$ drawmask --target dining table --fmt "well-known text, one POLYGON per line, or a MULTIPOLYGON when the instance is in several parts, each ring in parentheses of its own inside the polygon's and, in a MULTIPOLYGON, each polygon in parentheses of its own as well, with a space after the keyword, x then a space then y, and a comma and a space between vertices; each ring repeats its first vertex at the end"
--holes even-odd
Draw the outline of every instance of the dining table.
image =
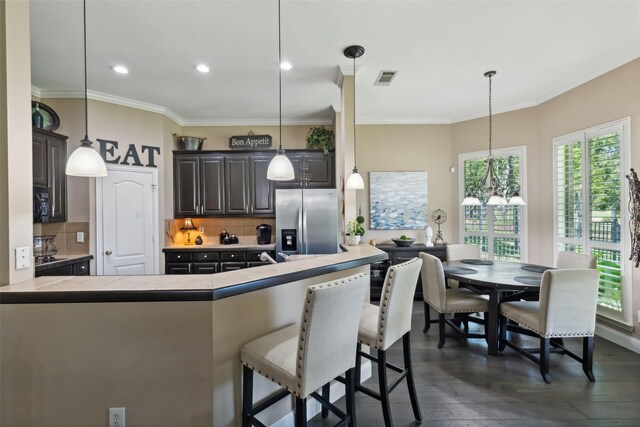
POLYGON ((504 261, 495 261, 476 259, 464 259, 455 261, 442 262, 445 277, 457 280, 460 286, 467 288, 479 294, 488 295, 489 299, 489 308, 485 320, 485 329, 487 338, 488 354, 494 356, 498 356, 499 332, 499 306, 501 302, 535 298, 539 294, 542 272, 553 268, 541 265, 504 261))

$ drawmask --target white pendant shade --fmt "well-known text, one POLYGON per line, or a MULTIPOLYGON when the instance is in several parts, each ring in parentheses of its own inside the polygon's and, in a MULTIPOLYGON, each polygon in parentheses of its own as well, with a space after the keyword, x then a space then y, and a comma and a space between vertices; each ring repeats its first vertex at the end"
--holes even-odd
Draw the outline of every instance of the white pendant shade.
POLYGON ((106 164, 97 151, 90 146, 86 145, 82 145, 72 153, 67 162, 66 169, 66 175, 84 177, 102 177, 107 176, 106 164))
POLYGON ((491 196, 487 202, 487 205, 494 205, 492 206, 501 205, 506 205, 507 203, 506 199, 499 195, 495 194, 491 196))
POLYGON ((295 177, 293 166, 289 159, 286 156, 283 151, 278 150, 277 153, 271 161, 268 168, 267 175, 267 179, 271 180, 280 181, 286 181, 293 180, 295 177))
POLYGON ((526 205, 525 201, 524 200, 521 196, 516 194, 509 199, 508 204, 511 205, 526 205))
POLYGON ((466 196, 461 204, 463 206, 472 206, 481 205, 481 203, 479 199, 477 197, 467 196, 467 198, 466 196))
POLYGON ((354 171, 348 178, 347 182, 346 183, 346 188, 349 189, 364 189, 364 182, 362 176, 356 171, 354 171))

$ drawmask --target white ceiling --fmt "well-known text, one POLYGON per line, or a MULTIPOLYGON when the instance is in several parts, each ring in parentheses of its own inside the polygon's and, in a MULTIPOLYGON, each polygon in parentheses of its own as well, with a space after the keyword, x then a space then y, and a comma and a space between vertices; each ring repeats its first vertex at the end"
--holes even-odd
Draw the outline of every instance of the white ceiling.
MULTIPOLYGON (((493 68, 499 72, 493 80, 493 112, 507 111, 537 104, 640 56, 640 1, 601 0, 597 1, 400 1, 282 0, 282 53, 295 67, 283 73, 283 119, 286 124, 330 122, 332 105, 339 110, 340 92, 336 84, 339 66, 351 69, 353 63, 342 55, 343 48, 352 44, 362 44, 367 51, 357 62, 357 123, 451 123, 487 114, 488 82, 482 73, 493 68), (399 71, 390 87, 372 85, 381 69, 399 71)), ((144 0, 87 0, 88 43, 88 85, 92 96, 163 112, 185 125, 244 124, 276 123, 278 117, 277 0, 232 1, 144 0), (126 64, 131 74, 120 76, 109 69, 114 64, 126 64), (192 68, 201 61, 210 65, 213 71, 204 76, 192 68)), ((82 39, 82 1, 31 0, 32 81, 35 92, 45 97, 81 96, 83 88, 82 39)))

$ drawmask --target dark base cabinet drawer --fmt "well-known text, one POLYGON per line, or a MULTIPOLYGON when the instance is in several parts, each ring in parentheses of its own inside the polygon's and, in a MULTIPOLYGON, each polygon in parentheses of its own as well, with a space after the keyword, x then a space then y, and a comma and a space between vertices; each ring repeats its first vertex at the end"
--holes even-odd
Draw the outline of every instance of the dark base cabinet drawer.
POLYGON ((219 260, 219 254, 216 252, 199 252, 197 253, 193 253, 193 261, 200 262, 215 262, 219 260))
POLYGON ((89 261, 84 262, 76 264, 73 265, 73 274, 76 276, 84 276, 89 275, 89 261))
POLYGON ((230 252, 221 252, 220 255, 220 261, 227 262, 231 261, 235 262, 246 261, 246 253, 244 252, 228 251, 230 252))
MULTIPOLYGON (((246 260, 249 262, 262 262, 260 258, 260 255, 264 252, 265 252, 271 257, 275 259, 276 255, 275 256, 275 251, 261 251, 259 252, 247 252, 247 255, 246 260)), ((257 264, 260 265, 262 264, 257 264)))
POLYGON ((222 262, 220 263, 221 269, 220 267, 221 272, 237 270, 246 268, 246 263, 244 262, 222 262))
POLYGON ((188 262, 192 261, 193 257, 193 253, 187 252, 182 252, 178 253, 174 252, 169 252, 165 254, 166 258, 165 259, 167 263, 182 262, 188 262))
POLYGON ((73 270, 73 265, 69 265, 67 266, 57 267, 38 273, 38 277, 43 276, 70 276, 74 275, 73 270))
POLYGON ((165 273, 168 274, 191 274, 191 264, 189 263, 166 263, 165 273))
POLYGON ((218 272, 218 263, 193 263, 192 274, 213 274, 218 272))

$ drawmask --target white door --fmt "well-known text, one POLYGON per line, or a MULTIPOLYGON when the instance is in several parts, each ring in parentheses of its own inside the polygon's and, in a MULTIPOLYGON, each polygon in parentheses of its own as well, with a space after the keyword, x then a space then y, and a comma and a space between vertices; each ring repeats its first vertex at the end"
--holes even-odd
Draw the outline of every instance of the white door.
POLYGON ((98 247, 98 257, 102 258, 98 263, 98 275, 102 267, 102 275, 132 275, 157 274, 156 249, 154 234, 157 222, 157 199, 155 193, 157 189, 157 173, 153 170, 133 168, 109 167, 107 177, 98 180, 97 202, 99 214, 97 219, 99 236, 98 247))

